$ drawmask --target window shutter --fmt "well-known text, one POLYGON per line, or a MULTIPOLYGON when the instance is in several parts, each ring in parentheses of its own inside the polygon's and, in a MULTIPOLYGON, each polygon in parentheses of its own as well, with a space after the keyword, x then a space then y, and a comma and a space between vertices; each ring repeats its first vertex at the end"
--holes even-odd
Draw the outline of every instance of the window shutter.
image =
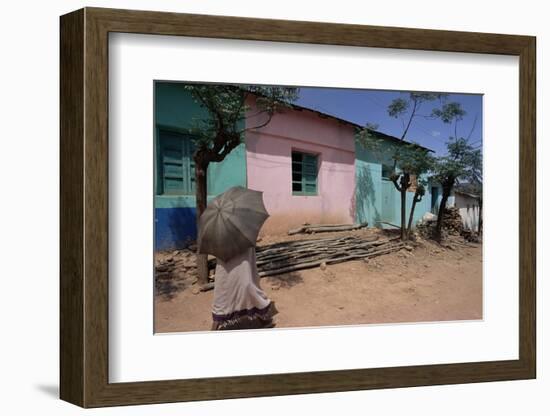
POLYGON ((302 154, 297 152, 292 152, 292 193, 300 193, 303 191, 302 176, 303 178, 302 167, 302 154))
POLYGON ((191 194, 195 194, 195 188, 196 190, 195 181, 195 164, 193 156, 195 150, 195 146, 193 141, 188 137, 184 138, 185 149, 185 153, 184 157, 186 158, 187 164, 186 162, 187 170, 187 176, 188 180, 186 182, 186 193, 191 194))
POLYGON ((193 158, 194 148, 194 144, 190 137, 176 132, 161 130, 159 133, 158 161, 159 165, 158 175, 161 183, 159 187, 161 194, 172 195, 195 194, 195 166, 193 158))
POLYGON ((317 191, 317 157, 312 155, 304 154, 303 163, 303 172, 304 192, 307 194, 315 194, 317 191))
POLYGON ((315 155, 298 152, 292 152, 292 192, 297 195, 317 195, 317 161, 318 157, 315 155))
POLYGON ((185 175, 184 175, 183 152, 181 139, 174 134, 162 131, 160 136, 161 148, 162 187, 164 194, 177 194, 183 191, 185 175))

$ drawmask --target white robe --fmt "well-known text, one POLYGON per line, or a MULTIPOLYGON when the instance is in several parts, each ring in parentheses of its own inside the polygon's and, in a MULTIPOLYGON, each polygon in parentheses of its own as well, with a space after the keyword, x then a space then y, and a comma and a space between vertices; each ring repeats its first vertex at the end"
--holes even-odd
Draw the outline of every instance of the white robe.
POLYGON ((269 312, 271 302, 265 293, 260 287, 260 281, 257 270, 255 248, 251 247, 241 254, 225 262, 218 258, 215 273, 214 299, 212 310, 214 322, 221 323, 238 324, 238 320, 270 319, 269 312))

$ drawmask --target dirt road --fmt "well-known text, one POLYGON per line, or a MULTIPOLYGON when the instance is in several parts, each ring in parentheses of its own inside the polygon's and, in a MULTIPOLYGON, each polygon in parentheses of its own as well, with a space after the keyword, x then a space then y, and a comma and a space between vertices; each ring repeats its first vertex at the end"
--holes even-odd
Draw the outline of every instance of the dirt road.
MULTIPOLYGON (((482 245, 455 244, 452 249, 442 247, 430 241, 420 240, 412 252, 404 250, 367 261, 356 261, 327 266, 325 270, 317 268, 262 279, 262 286, 270 298, 275 301, 279 313, 275 319, 277 328, 379 323, 387 323, 482 319, 482 245)), ((171 297, 157 296, 155 300, 155 332, 176 332, 209 330, 211 323, 210 309, 213 291, 194 294, 190 287, 176 293, 171 297)))

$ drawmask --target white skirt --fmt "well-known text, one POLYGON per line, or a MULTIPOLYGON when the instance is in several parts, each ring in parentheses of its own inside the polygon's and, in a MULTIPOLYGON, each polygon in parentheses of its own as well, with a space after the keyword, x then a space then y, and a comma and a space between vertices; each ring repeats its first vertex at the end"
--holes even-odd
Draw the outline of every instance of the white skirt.
POLYGON ((260 280, 257 272, 255 247, 251 247, 241 254, 225 262, 218 258, 215 273, 214 299, 212 311, 213 319, 213 329, 246 329, 268 327, 272 322, 272 316, 276 313, 274 306, 260 286, 260 280))

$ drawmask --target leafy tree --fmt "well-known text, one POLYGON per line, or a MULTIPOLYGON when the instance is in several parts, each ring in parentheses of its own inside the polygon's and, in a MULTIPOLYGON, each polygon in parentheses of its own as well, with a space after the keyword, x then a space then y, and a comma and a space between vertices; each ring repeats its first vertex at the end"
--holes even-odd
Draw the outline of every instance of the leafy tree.
MULTIPOLYGON (((188 84, 184 88, 190 92, 194 100, 207 112, 208 116, 199 120, 195 120, 195 124, 190 130, 195 146, 193 157, 195 164, 196 206, 197 227, 200 217, 206 208, 207 204, 207 173, 210 163, 223 161, 230 152, 242 143, 247 131, 259 129, 269 124, 276 112, 290 105, 297 97, 298 89, 294 88, 267 86, 256 86, 196 84, 188 84), (255 98, 255 111, 251 112, 247 103, 250 97, 255 98)), ((207 255, 197 254, 198 275, 200 283, 206 283, 208 276, 207 255)))
POLYGON ((434 236, 436 240, 441 241, 442 237, 442 228, 444 212, 448 199, 454 187, 462 180, 464 181, 472 178, 472 177, 482 164, 482 158, 481 151, 469 144, 467 139, 463 138, 450 138, 447 144, 447 155, 441 157, 436 160, 433 170, 433 178, 442 185, 442 199, 440 203, 439 212, 434 236))
MULTIPOLYGON (((439 109, 437 108, 432 111, 432 116, 439 118, 443 123, 450 124, 454 124, 454 139, 456 140, 458 137, 457 128, 458 130, 458 123, 464 119, 462 118, 466 115, 466 111, 462 107, 460 103, 456 102, 449 102, 451 103, 446 103, 439 109)), ((475 121, 473 126, 475 128, 475 121)))
MULTIPOLYGON (((422 112, 427 103, 437 101, 444 102, 448 95, 443 93, 426 93, 412 92, 403 97, 399 97, 393 100, 387 108, 388 115, 393 118, 401 119, 403 126, 403 132, 399 140, 404 144, 393 147, 391 158, 393 159, 393 173, 390 178, 400 195, 401 215, 400 227, 402 240, 408 239, 412 223, 412 219, 417 202, 420 202, 425 192, 424 184, 419 183, 416 189, 407 225, 406 210, 406 203, 407 191, 411 185, 411 179, 413 175, 417 177, 417 183, 421 175, 428 171, 433 160, 427 151, 418 145, 404 142, 415 119, 420 117, 425 118, 439 118, 441 113, 434 110, 427 115, 422 112)), ((373 126, 368 124, 359 134, 359 142, 366 148, 379 151, 381 147, 381 142, 373 131, 373 126)))
POLYGON ((483 223, 482 219, 483 195, 483 182, 482 161, 481 154, 480 157, 473 159, 473 163, 466 176, 466 182, 459 183, 457 187, 461 190, 476 196, 477 198, 479 210, 478 217, 477 231, 478 235, 482 235, 482 227, 483 223))
POLYGON ((433 174, 433 178, 442 185, 442 198, 439 209, 435 233, 434 237, 440 242, 442 238, 442 228, 444 212, 449 197, 453 189, 459 180, 466 180, 481 163, 481 152, 473 148, 469 143, 469 139, 474 129, 477 118, 475 119, 468 138, 459 137, 458 132, 458 124, 467 113, 458 102, 445 103, 440 109, 434 109, 432 114, 445 123, 453 126, 454 136, 450 136, 447 145, 447 155, 439 158, 434 165, 433 174))
POLYGON ((422 176, 431 170, 434 160, 429 151, 413 143, 407 143, 396 148, 393 157, 394 161, 398 164, 400 171, 392 174, 390 178, 401 196, 402 232, 402 239, 409 239, 416 204, 421 201, 425 193, 425 189, 426 183, 422 176), (403 216, 406 205, 406 193, 413 184, 412 180, 414 176, 415 180, 415 191, 407 225, 404 229, 403 216))
POLYGON ((399 118, 402 120, 404 128, 400 139, 404 140, 408 133, 414 119, 419 117, 428 118, 438 117, 434 109, 430 115, 421 114, 421 110, 426 102, 432 102, 438 100, 442 101, 447 98, 448 94, 442 93, 426 93, 412 92, 408 94, 408 98, 399 97, 393 100, 388 107, 387 110, 389 116, 395 118, 399 118))

